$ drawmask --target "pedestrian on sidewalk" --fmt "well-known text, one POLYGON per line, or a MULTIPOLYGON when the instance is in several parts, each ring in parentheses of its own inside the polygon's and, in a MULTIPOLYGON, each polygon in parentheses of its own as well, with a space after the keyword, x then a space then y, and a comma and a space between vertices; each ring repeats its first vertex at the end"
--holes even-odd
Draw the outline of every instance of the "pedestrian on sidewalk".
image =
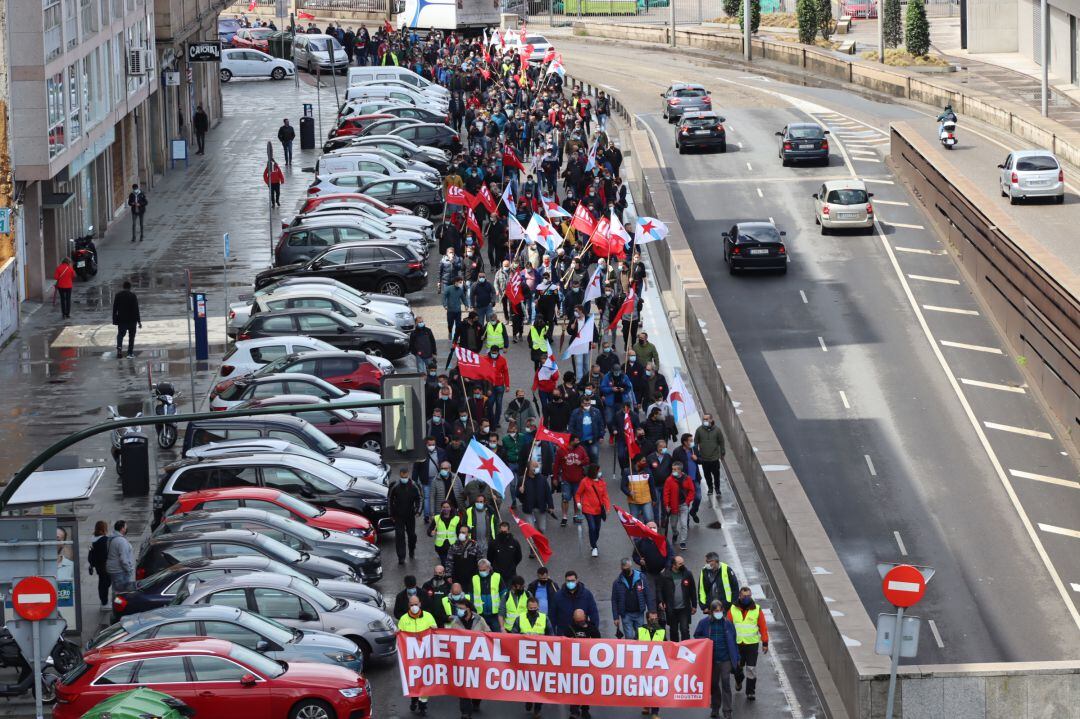
POLYGON ((264 169, 263 175, 264 183, 270 186, 271 200, 271 205, 280 207, 280 187, 285 181, 284 175, 279 165, 274 161, 270 161, 268 168, 264 169))
POLYGON ((741 691, 745 674, 747 701, 756 700, 756 667, 759 650, 763 653, 768 653, 768 635, 766 619, 761 609, 754 601, 750 587, 744 586, 740 588, 738 600, 730 609, 728 617, 735 629, 738 649, 742 667, 742 671, 736 673, 735 692, 741 691))
POLYGON ((132 242, 136 242, 136 227, 138 230, 138 237, 139 241, 143 241, 143 229, 144 217, 148 201, 146 194, 142 191, 138 183, 132 184, 132 190, 128 197, 127 204, 131 211, 132 217, 132 242))
POLYGON ((60 304, 62 313, 62 319, 66 319, 70 317, 71 304, 71 298, 73 287, 74 270, 70 258, 64 257, 54 272, 55 287, 60 300, 60 304))
POLYGON ((114 297, 112 312, 112 323, 117 326, 117 337, 116 346, 118 359, 123 356, 122 352, 124 339, 126 334, 128 340, 127 357, 134 357, 134 344, 137 326, 141 330, 141 318, 137 296, 131 289, 131 281, 124 281, 122 291, 117 293, 114 297))
POLYGON ((105 567, 114 591, 119 592, 131 591, 134 587, 135 571, 135 559, 132 547, 126 536, 128 529, 126 520, 117 520, 114 524, 114 532, 108 541, 105 567))
POLYGON ((599 556, 598 541, 602 523, 607 519, 607 511, 611 509, 611 505, 602 473, 598 465, 592 463, 586 470, 585 476, 579 484, 575 498, 579 512, 584 514, 588 527, 592 558, 599 556))
POLYGON ((722 709, 724 719, 732 719, 732 694, 730 682, 730 675, 739 668, 739 657, 734 626, 727 620, 724 604, 719 600, 713 600, 708 606, 708 614, 699 622, 694 632, 694 638, 702 638, 711 640, 713 665, 711 684, 711 718, 719 717, 722 709))
POLYGON ((209 117, 200 103, 197 107, 193 117, 193 128, 195 135, 198 149, 196 155, 205 155, 205 137, 209 129, 209 117))
POLYGON ((109 607, 110 576, 106 567, 108 558, 108 548, 110 541, 107 522, 103 520, 96 521, 93 535, 95 538, 92 543, 88 553, 89 574, 93 575, 96 571, 98 578, 98 590, 100 605, 104 609, 109 607))
POLYGON ((694 433, 694 443, 700 466, 704 476, 709 496, 720 490, 720 463, 727 453, 722 432, 716 427, 711 413, 707 413, 702 416, 702 423, 694 433))
POLYGON ((290 124, 288 118, 284 118, 283 124, 279 129, 277 135, 283 149, 283 158, 286 166, 291 166, 293 157, 292 146, 295 139, 295 130, 290 124))
POLYGON ((409 469, 403 466, 399 471, 398 481, 389 489, 387 497, 387 509, 395 524, 395 546, 399 565, 405 564, 406 544, 410 558, 415 558, 416 538, 415 521, 421 510, 421 497, 415 483, 411 481, 409 469))

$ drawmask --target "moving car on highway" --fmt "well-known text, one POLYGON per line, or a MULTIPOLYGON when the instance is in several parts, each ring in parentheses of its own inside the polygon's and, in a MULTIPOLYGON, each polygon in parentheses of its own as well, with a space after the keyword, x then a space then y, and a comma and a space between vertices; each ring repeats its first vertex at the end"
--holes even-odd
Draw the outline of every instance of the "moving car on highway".
POLYGON ((771 221, 740 222, 722 235, 724 240, 724 257, 732 275, 742 270, 777 270, 781 273, 786 273, 788 262, 786 246, 782 238, 786 233, 778 230, 771 221))
POLYGON ((1063 169, 1055 156, 1051 153, 1041 150, 1022 150, 1010 153, 1004 162, 999 166, 1001 195, 1009 198, 1011 204, 1031 198, 1052 197, 1057 204, 1065 203, 1065 186, 1063 169))
POLYGON ((671 84, 665 92, 660 93, 662 100, 662 114, 669 123, 676 122, 688 110, 712 110, 711 96, 708 90, 700 84, 679 82, 671 84))
POLYGON ((813 197, 815 204, 815 222, 820 225, 822 235, 827 235, 833 229, 864 229, 867 234, 873 234, 875 216, 871 200, 873 193, 867 192, 865 183, 860 180, 837 180, 823 183, 813 197))
POLYGON ((816 161, 822 165, 827 166, 829 162, 829 145, 827 136, 830 132, 816 123, 792 123, 774 134, 779 137, 778 150, 778 155, 785 167, 794 162, 816 161))
POLYGON ((691 148, 718 148, 722 153, 726 151, 726 131, 722 123, 726 119, 711 111, 686 111, 678 122, 675 133, 675 146, 681 154, 691 148))

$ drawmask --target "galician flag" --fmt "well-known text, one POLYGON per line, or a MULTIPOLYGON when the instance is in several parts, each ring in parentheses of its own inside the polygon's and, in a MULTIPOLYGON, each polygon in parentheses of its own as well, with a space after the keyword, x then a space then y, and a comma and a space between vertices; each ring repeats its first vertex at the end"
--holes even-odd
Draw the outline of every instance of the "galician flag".
POLYGON ((548 252, 554 253, 562 243, 563 239, 548 221, 534 212, 528 226, 525 231, 527 241, 540 243, 545 247, 548 252))
POLYGON ((602 268, 598 266, 592 275, 586 288, 583 296, 582 303, 587 303, 602 296, 603 292, 602 287, 602 268))
POLYGON ((644 244, 649 242, 665 240, 669 233, 668 227, 662 222, 654 218, 646 217, 638 217, 636 222, 634 239, 637 244, 644 244))
POLYGON ((507 208, 511 209, 516 206, 512 191, 512 184, 508 182, 501 196, 501 201, 507 208))
POLYGON ((549 219, 556 217, 571 217, 571 213, 566 210, 557 202, 553 199, 548 197, 541 193, 541 202, 549 219))
POLYGON ((672 407, 673 416, 676 423, 693 414, 697 411, 692 395, 689 391, 680 373, 676 371, 670 384, 668 398, 667 398, 672 407))
POLYGON ((594 317, 590 314, 583 325, 580 328, 577 334, 564 352, 562 359, 567 359, 572 355, 585 354, 589 351, 594 335, 594 317))
POLYGON ((537 378, 541 381, 549 380, 558 375, 558 367, 555 355, 549 350, 547 358, 537 371, 537 378))
POLYGON ((477 479, 493 488, 499 496, 503 495, 506 489, 514 480, 513 471, 492 451, 472 438, 459 465, 458 472, 477 479))

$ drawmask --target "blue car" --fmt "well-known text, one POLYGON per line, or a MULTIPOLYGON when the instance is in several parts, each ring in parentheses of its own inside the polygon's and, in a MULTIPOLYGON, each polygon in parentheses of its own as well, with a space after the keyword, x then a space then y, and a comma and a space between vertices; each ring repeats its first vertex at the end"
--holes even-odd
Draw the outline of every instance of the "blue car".
POLYGON ((219 40, 223 43, 231 43, 236 34, 241 28, 240 22, 235 19, 220 18, 218 22, 218 30, 219 40))
POLYGON ((221 605, 188 605, 184 606, 171 606, 125 618, 99 632, 87 645, 87 651, 105 646, 148 639, 202 636, 228 640, 276 660, 288 662, 314 662, 334 664, 361 673, 363 669, 362 653, 355 643, 347 638, 321 631, 292 629, 275 621, 239 608, 221 605))
POLYGON ((795 162, 815 162, 825 166, 829 165, 829 146, 828 139, 829 131, 816 123, 791 123, 782 130, 775 133, 779 140, 778 154, 785 168, 795 162))

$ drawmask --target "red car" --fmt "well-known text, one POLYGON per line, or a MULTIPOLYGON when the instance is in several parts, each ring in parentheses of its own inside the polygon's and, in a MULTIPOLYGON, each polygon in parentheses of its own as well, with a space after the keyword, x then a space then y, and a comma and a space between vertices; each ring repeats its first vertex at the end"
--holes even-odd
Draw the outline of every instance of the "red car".
POLYGON ((250 374, 225 380, 215 385, 214 392, 220 394, 237 380, 248 377, 279 373, 297 372, 316 376, 343 390, 357 389, 379 392, 383 373, 376 365, 368 360, 364 353, 340 350, 290 354, 273 361, 250 374))
POLYGON ((392 119, 394 115, 378 114, 352 116, 341 119, 336 127, 330 131, 329 137, 359 135, 366 126, 376 121, 386 119, 392 119))
POLYGON ((269 49, 268 38, 274 31, 267 28, 243 28, 238 30, 231 42, 232 47, 244 49, 253 49, 268 53, 269 49))
POLYGON ((147 640, 116 644, 93 650, 84 655, 82 664, 68 674, 56 687, 57 700, 53 710, 53 719, 78 719, 100 702, 118 693, 145 686, 177 698, 190 707, 200 719, 219 717, 242 717, 246 719, 364 719, 371 718, 371 694, 367 680, 353 671, 331 664, 300 662, 280 663, 249 649, 225 640, 193 637, 147 640))
MULTIPOLYGON (((305 420, 342 445, 356 447, 381 453, 382 441, 382 422, 381 413, 375 413, 345 409, 336 409, 331 411, 317 410, 294 413, 298 417, 305 420)), ((270 407, 324 403, 322 399, 308 395, 290 394, 258 399, 250 399, 236 405, 231 409, 265 408, 270 407)))
POLYGON ((388 214, 413 214, 410 209, 400 206, 387 204, 376 198, 360 193, 325 193, 315 197, 308 197, 297 214, 304 214, 310 212, 325 202, 345 201, 364 202, 388 214))
POLYGON ((372 543, 377 543, 377 533, 370 521, 362 515, 342 510, 317 507, 289 494, 273 488, 248 486, 233 487, 195 491, 180 495, 167 512, 166 516, 201 510, 213 511, 243 507, 266 510, 276 514, 282 514, 299 522, 321 529, 344 532, 372 543))

